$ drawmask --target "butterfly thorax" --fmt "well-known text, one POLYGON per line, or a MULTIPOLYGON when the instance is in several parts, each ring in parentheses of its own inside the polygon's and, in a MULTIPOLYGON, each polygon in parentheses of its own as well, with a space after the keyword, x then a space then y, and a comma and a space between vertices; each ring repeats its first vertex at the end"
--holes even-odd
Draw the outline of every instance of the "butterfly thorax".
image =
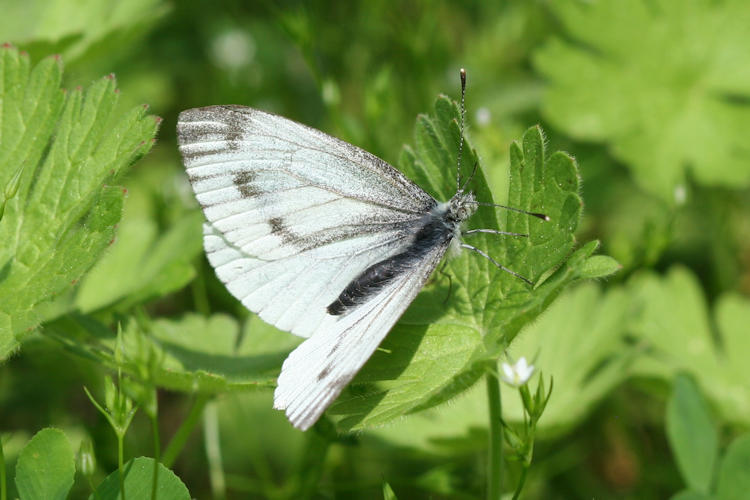
POLYGON ((414 233, 409 244, 403 250, 396 254, 373 264, 351 281, 334 302, 327 307, 327 312, 333 316, 344 315, 365 303, 394 281, 398 276, 413 269, 426 258, 440 259, 446 250, 456 241, 460 241, 461 224, 477 210, 473 193, 458 192, 449 202, 437 204, 415 223, 414 233))
POLYGON ((439 204, 436 208, 436 210, 442 209, 444 222, 450 229, 452 233, 450 244, 449 254, 455 256, 459 254, 461 250, 461 234, 463 222, 473 215, 477 208, 477 206, 474 194, 470 192, 466 193, 460 190, 447 202, 439 204))

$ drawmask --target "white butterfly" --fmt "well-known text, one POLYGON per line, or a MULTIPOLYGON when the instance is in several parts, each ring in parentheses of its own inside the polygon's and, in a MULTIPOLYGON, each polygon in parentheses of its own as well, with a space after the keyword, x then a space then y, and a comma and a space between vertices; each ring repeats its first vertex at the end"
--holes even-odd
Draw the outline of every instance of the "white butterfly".
MULTIPOLYGON (((285 118, 243 106, 212 106, 182 111, 178 123, 179 146, 191 184, 208 221, 204 225, 204 244, 208 259, 222 282, 246 307, 277 328, 308 338, 285 359, 274 396, 274 408, 285 410, 292 425, 306 431, 316 421, 363 366, 424 285, 450 246, 474 250, 512 274, 480 250, 461 242, 462 224, 478 207, 473 194, 459 187, 449 202, 440 203, 386 162, 355 146, 285 118)), ((483 232, 514 234, 491 230, 475 230, 462 233, 483 232)))

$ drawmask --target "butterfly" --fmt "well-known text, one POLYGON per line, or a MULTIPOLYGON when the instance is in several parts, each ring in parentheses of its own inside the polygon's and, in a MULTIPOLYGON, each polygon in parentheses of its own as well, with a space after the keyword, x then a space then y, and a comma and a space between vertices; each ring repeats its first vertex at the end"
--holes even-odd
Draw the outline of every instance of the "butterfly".
MULTIPOLYGON (((190 182, 207 220, 203 227, 204 246, 208 260, 227 289, 250 310, 275 327, 306 338, 284 361, 274 395, 274 408, 285 411, 290 423, 303 431, 313 425, 367 361, 428 280, 449 248, 469 249, 490 260, 496 266, 529 283, 527 279, 500 264, 482 250, 462 242, 461 235, 480 232, 520 236, 526 235, 486 229, 464 231, 462 226, 481 203, 457 181, 456 195, 441 203, 380 158, 353 145, 285 118, 244 106, 228 105, 190 109, 180 113, 177 127, 179 147, 190 182)), ((462 70, 462 119, 466 75, 462 70)), ((546 220, 543 215, 505 207, 546 220)))

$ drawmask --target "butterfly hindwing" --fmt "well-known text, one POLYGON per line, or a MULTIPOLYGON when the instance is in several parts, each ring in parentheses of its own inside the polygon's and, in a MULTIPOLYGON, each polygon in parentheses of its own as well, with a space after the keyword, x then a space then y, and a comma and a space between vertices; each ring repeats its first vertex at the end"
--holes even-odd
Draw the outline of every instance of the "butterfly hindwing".
POLYGON ((433 247, 420 261, 418 265, 399 275, 394 281, 364 304, 343 317, 328 316, 329 321, 320 332, 305 341, 292 352, 284 362, 274 397, 274 408, 285 410, 288 418, 294 426, 304 430, 313 424, 359 371, 419 292, 443 256, 448 244, 433 247))

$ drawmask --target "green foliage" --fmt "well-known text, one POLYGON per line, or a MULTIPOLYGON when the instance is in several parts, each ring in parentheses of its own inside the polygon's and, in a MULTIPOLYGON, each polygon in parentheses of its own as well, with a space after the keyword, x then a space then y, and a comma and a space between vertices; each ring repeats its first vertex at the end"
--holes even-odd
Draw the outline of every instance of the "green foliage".
POLYGON ((133 217, 126 215, 118 229, 117 240, 112 248, 82 280, 75 298, 75 304, 80 311, 86 313, 113 306, 117 309, 126 311, 135 305, 158 298, 183 287, 195 277, 195 270, 192 262, 202 249, 200 239, 194 236, 200 232, 201 216, 197 211, 178 221, 162 232, 153 219, 147 216, 133 217))
POLYGON ((219 313, 208 318, 194 313, 175 320, 165 319, 133 321, 123 330, 121 346, 117 347, 117 338, 106 333, 106 327, 85 317, 72 318, 68 321, 56 323, 50 326, 63 335, 77 332, 82 336, 99 336, 98 343, 86 345, 70 344, 70 348, 110 366, 119 368, 137 379, 164 388, 186 392, 219 393, 228 391, 269 389, 273 387, 283 360, 298 340, 279 331, 255 317, 249 318, 242 331, 234 318, 219 313))
POLYGON ((383 486, 383 499, 386 500, 397 500, 397 497, 388 483, 384 483, 383 486))
POLYGON ((750 492, 750 435, 746 434, 732 441, 726 452, 720 465, 717 482, 717 489, 716 498, 719 500, 739 500, 746 497, 749 490, 750 492))
POLYGON ((0 184, 6 184, 23 167, 17 194, 8 202, 0 227, 0 291, 0 359, 7 357, 17 346, 19 341, 39 324, 39 307, 76 283, 113 240, 115 227, 121 216, 124 189, 112 185, 132 163, 149 150, 159 121, 145 114, 146 108, 142 106, 125 113, 115 111, 118 95, 112 75, 101 79, 85 90, 61 91, 62 65, 59 57, 46 58, 32 69, 28 56, 9 46, 0 49, 0 97, 3 103, 3 118, 0 131, 0 184))
POLYGON ((745 127, 750 120, 750 111, 745 102, 750 96, 750 54, 742 49, 748 42, 747 26, 750 21, 750 13, 744 0, 705 1, 689 2, 627 0, 612 2, 561 2, 550 5, 564 27, 564 38, 557 36, 536 53, 535 64, 551 82, 543 106, 544 115, 556 126, 575 138, 607 143, 613 153, 629 167, 643 188, 672 200, 677 186, 685 187, 688 170, 696 182, 732 186, 747 186, 750 175, 750 152, 746 147, 745 127))
POLYGON ((672 497, 675 500, 698 500, 712 498, 718 500, 738 500, 746 497, 750 483, 750 435, 746 434, 737 438, 728 447, 717 470, 716 463, 718 459, 718 442, 717 433, 706 404, 696 386, 688 377, 679 376, 675 379, 673 393, 669 403, 667 417, 667 435, 688 489, 672 497))
POLYGON ((166 9, 160 0, 140 0, 114 4, 105 0, 85 0, 73 6, 66 0, 37 0, 21 1, 13 0, 4 4, 4 15, 0 21, 0 31, 7 40, 11 40, 20 45, 34 56, 41 56, 51 53, 60 53, 69 64, 84 57, 91 63, 91 59, 122 50, 122 45, 132 43, 142 35, 166 9))
POLYGON ((75 469, 75 464, 73 451, 67 438, 63 432, 57 429, 49 428, 40 431, 31 439, 21 452, 16 467, 15 483, 21 500, 65 500, 73 484, 75 469))
MULTIPOLYGON (((587 244, 571 256, 574 241, 573 234, 580 216, 577 169, 572 158, 562 152, 546 155, 542 130, 533 126, 524 135, 522 142, 511 145, 511 159, 509 203, 514 207, 533 212, 544 212, 550 219, 549 223, 514 211, 498 215, 495 209, 482 207, 470 221, 470 226, 524 233, 529 237, 478 237, 470 242, 484 249, 499 262, 535 282, 534 288, 480 257, 466 252, 448 263, 453 282, 450 300, 443 306, 449 291, 445 280, 420 295, 352 384, 353 388, 332 406, 330 413, 341 417, 340 426, 346 429, 376 426, 395 418, 439 404, 463 391, 479 378, 524 325, 538 315, 565 286, 579 277, 597 243, 587 244)), ((448 199, 455 191, 455 173, 451 166, 456 164, 459 135, 459 109, 448 98, 442 97, 436 101, 434 114, 418 117, 415 133, 416 150, 406 147, 401 160, 403 171, 440 199, 448 199)), ((480 200, 492 203, 492 196, 479 170, 470 186, 480 200)), ((478 158, 467 143, 463 165, 474 165, 478 158)), ((608 274, 611 266, 601 270, 608 274)))
POLYGON ((635 375, 661 378, 669 381, 680 371, 692 375, 702 390, 727 420, 747 424, 750 420, 750 393, 745 382, 750 379, 750 366, 747 362, 747 354, 750 350, 750 339, 746 333, 750 318, 750 300, 732 293, 725 294, 717 300, 712 318, 709 313, 705 298, 694 275, 684 268, 676 267, 662 277, 649 273, 634 277, 629 286, 632 299, 640 311, 631 326, 631 331, 649 347, 648 353, 637 358, 632 368, 635 375))
MULTIPOLYGON (((750 127, 747 28, 750 12, 741 0, 651 0, 540 2, 269 2, 52 0, 12 0, 2 5, 0 41, 15 44, 0 48, 0 423, 9 498, 24 498, 12 479, 32 434, 51 425, 62 427, 72 444, 84 443, 69 498, 85 498, 106 483, 113 498, 119 490, 118 464, 139 455, 158 456, 186 481, 194 498, 384 497, 388 484, 403 498, 479 498, 487 491, 488 407, 484 384, 471 384, 493 367, 498 356, 527 357, 555 386, 539 426, 524 494, 530 498, 633 498, 726 499, 747 497, 750 399, 748 359, 750 221, 749 152, 743 132, 750 127), (179 110, 212 104, 245 104, 295 119, 369 150, 397 166, 442 201, 454 194, 458 129, 455 105, 442 97, 431 114, 418 117, 411 148, 403 149, 418 113, 429 110, 437 92, 458 93, 457 71, 468 69, 462 177, 466 181, 478 159, 479 172, 469 185, 479 199, 546 212, 549 222, 483 206, 466 225, 530 233, 530 239, 476 234, 466 240, 535 282, 533 289, 468 251, 449 261, 444 274, 437 273, 371 361, 322 423, 304 435, 290 427, 282 412, 272 411, 272 391, 282 360, 300 339, 267 326, 229 295, 202 257, 199 211, 177 154, 173 128, 179 110), (86 399, 82 386, 101 396, 116 372, 123 374, 108 392, 140 408, 120 443, 86 399), (156 124, 139 103, 146 102, 166 118, 158 143, 133 169, 126 167, 150 148, 156 124), (197 429, 208 401, 219 414, 210 442, 197 429), (695 452, 715 437, 719 429, 712 470, 698 466, 713 455, 695 452), (98 77, 115 72, 123 93, 114 93, 114 80, 98 77), (566 284, 592 277, 597 283, 566 284)), ((503 418, 515 430, 522 428, 519 393, 502 386, 503 418)), ((505 492, 520 478, 520 463, 507 463, 505 492)), ((150 481, 124 488, 150 499, 150 481)), ((147 477, 158 463, 143 458, 133 461, 147 477)), ((159 467, 159 481, 174 476, 159 467)))
MULTIPOLYGON (((99 486, 89 498, 91 500, 119 500, 125 498, 140 498, 145 499, 152 498, 152 486, 154 479, 154 459, 145 457, 137 457, 125 464, 124 498, 121 492, 119 480, 119 471, 112 472, 99 486)), ((184 483, 170 470, 159 463, 158 468, 156 493, 158 500, 189 500, 191 497, 184 483)))
MULTIPOLYGON (((539 425, 546 434, 562 434, 582 419, 608 394, 628 377, 633 355, 623 338, 632 304, 624 290, 618 287, 605 293, 596 284, 584 284, 562 294, 543 315, 527 327, 508 349, 514 359, 524 356, 533 359, 534 366, 543 367, 545 376, 554 378, 554 390, 539 425), (559 355, 569 345, 577 346, 563 356, 559 355)), ((396 425, 370 431, 382 439, 397 445, 429 450, 433 453, 449 454, 474 445, 481 436, 478 432, 486 426, 487 405, 484 387, 475 387, 447 406, 425 411, 412 416, 396 425)), ((522 417, 522 404, 514 388, 502 385, 503 414, 508 421, 520 421, 522 417)))
POLYGON ((707 495, 710 489, 718 452, 718 437, 708 408, 694 384, 688 377, 679 376, 675 379, 673 393, 668 403, 666 421, 668 437, 682 476, 690 489, 707 495))

